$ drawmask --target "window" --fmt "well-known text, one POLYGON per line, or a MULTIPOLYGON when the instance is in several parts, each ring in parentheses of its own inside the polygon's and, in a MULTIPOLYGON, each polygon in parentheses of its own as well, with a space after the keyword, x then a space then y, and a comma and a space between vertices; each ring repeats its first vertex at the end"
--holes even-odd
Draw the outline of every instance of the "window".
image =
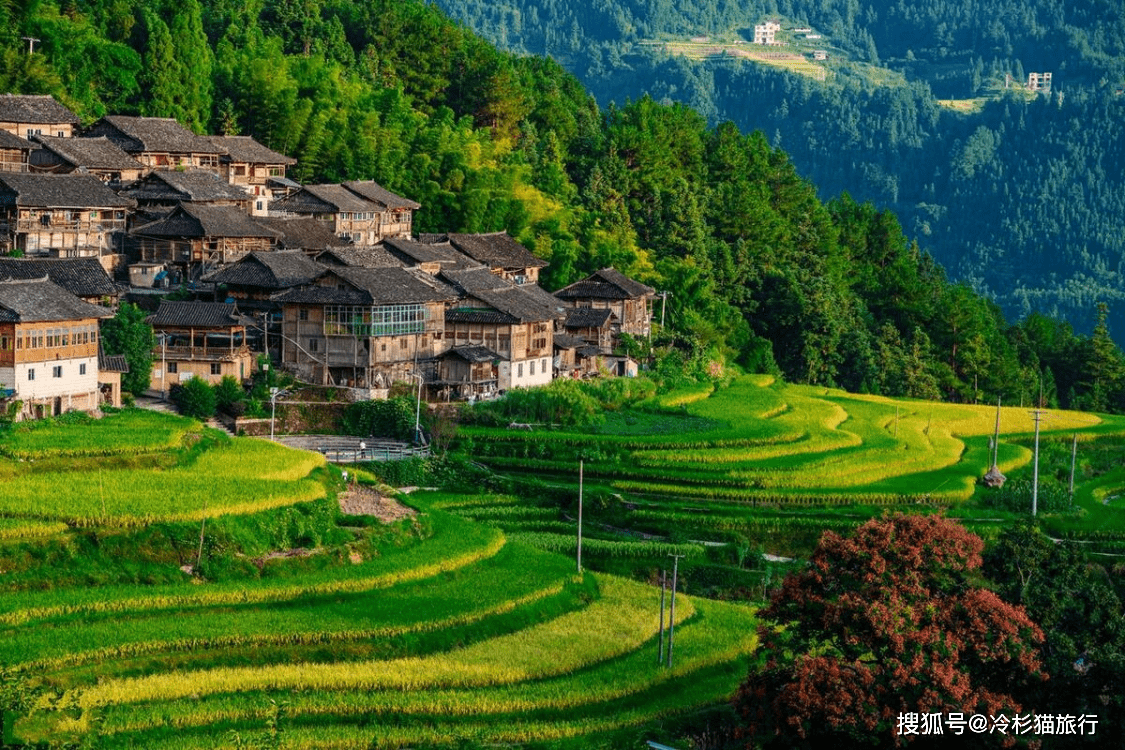
POLYGON ((256 202, 256 211, 260 211, 264 210, 264 202, 260 200, 256 202))
POLYGON ((308 314, 309 312, 307 308, 301 308, 298 312, 298 319, 301 321, 307 321, 309 316, 308 314))
POLYGON ((534 376, 536 372, 536 363, 534 360, 529 363, 529 375, 534 376))
POLYGON ((319 352, 318 343, 318 339, 310 339, 308 348, 310 352, 319 352))
POLYGON ((405 350, 408 346, 408 340, 404 338, 400 340, 400 348, 405 350))
POLYGON ((517 377, 523 378, 523 363, 519 363, 518 366, 517 377))
POLYGON ((28 372, 28 378, 26 378, 30 381, 34 381, 35 379, 35 370, 34 368, 30 368, 27 372, 28 372))
POLYGON ((172 374, 178 373, 178 363, 174 361, 167 363, 167 368, 169 373, 172 374))
POLYGON ((52 378, 61 378, 63 373, 63 369, 61 365, 57 365, 52 367, 52 378))
POLYGON ((221 363, 210 363, 210 375, 221 375, 221 363))
POLYGON ((374 307, 339 305, 326 306, 324 329, 326 335, 352 336, 363 337, 388 336, 423 333, 429 315, 423 303, 410 305, 391 305, 374 307))
POLYGON ((80 363, 79 366, 79 374, 82 375, 86 375, 87 371, 87 367, 86 363, 80 363))
POLYGON ((0 339, 0 350, 5 351, 9 350, 10 346, 9 342, 9 338, 6 336, 2 336, 0 339))

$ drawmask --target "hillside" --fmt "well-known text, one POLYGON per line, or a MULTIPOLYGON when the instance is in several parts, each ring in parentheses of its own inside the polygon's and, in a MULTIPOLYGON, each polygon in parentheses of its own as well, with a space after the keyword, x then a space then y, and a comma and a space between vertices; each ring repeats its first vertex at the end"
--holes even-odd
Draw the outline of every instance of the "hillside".
MULTIPOLYGON (((1098 410, 1125 409, 1125 359, 1112 343, 1109 310, 1088 336, 1039 315, 1011 327, 996 306, 967 287, 952 283, 891 212, 845 196, 824 202, 787 154, 760 134, 740 132, 727 124, 711 128, 701 113, 646 97, 602 111, 576 79, 548 60, 504 54, 422 2, 312 3, 296 8, 280 1, 236 9, 224 3, 81 0, 64 8, 49 1, 17 11, 0 36, 0 89, 57 94, 88 123, 107 112, 173 116, 200 132, 248 134, 298 160, 291 174, 304 182, 370 179, 423 204, 414 221, 417 232, 507 231, 549 262, 541 281, 552 290, 608 265, 666 292, 665 329, 653 343, 693 368, 733 359, 755 371, 777 372, 794 381, 874 393, 967 401, 1032 401, 1098 410), (23 36, 40 40, 30 55, 23 36)), ((893 98, 887 128, 912 133, 914 110, 893 98)), ((879 132, 853 122, 858 137, 881 144, 879 132)), ((811 98, 821 84, 800 78, 811 98)), ((912 92, 914 83, 874 90, 912 92)), ((832 159, 845 159, 846 152, 831 147, 832 159)), ((826 117, 835 128, 848 118, 826 117)))
POLYGON ((996 300, 1011 319, 1036 311, 1065 318, 1083 332, 1094 328, 1097 302, 1109 303, 1111 327, 1117 337, 1125 334, 1122 264, 1125 253, 1125 174, 1118 168, 1125 72, 1125 28, 1118 8, 1107 2, 989 2, 964 5, 890 1, 762 3, 640 3, 623 0, 580 9, 539 0, 480 3, 473 0, 441 0, 440 6, 504 48, 554 57, 581 78, 602 103, 631 101, 646 93, 661 101, 683 101, 715 122, 730 119, 745 131, 760 130, 788 153, 825 198, 845 192, 896 212, 908 233, 958 280, 996 300), (769 17, 782 21, 777 55, 800 54, 821 73, 756 62, 744 54, 754 26, 769 17), (701 42, 742 41, 738 54, 700 54, 701 42), (1029 92, 1026 85, 1032 72, 1053 74, 1049 92, 1029 92), (811 61, 813 48, 829 52, 825 62, 811 61))

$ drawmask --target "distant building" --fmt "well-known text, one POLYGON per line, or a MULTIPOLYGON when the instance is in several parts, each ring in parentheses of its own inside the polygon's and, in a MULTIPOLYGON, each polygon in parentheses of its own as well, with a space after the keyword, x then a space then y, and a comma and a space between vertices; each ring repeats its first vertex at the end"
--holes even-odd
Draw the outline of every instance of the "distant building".
POLYGON ((146 167, 107 138, 74 138, 37 135, 32 137, 39 146, 30 154, 29 167, 31 172, 60 174, 75 172, 89 173, 108 183, 132 182, 139 179, 146 167))
POLYGON ((155 313, 146 319, 152 327, 158 342, 153 351, 154 363, 160 363, 154 369, 152 384, 164 392, 173 385, 197 377, 214 384, 228 375, 240 380, 250 376, 253 369, 253 356, 248 346, 245 322, 233 304, 208 302, 176 301, 163 300, 155 313))
POLYGON ((127 213, 136 205, 134 201, 119 196, 107 187, 96 176, 85 174, 0 174, 0 248, 21 251, 26 254, 56 257, 98 257, 116 253, 126 226, 127 213))
POLYGON ((827 51, 823 50, 815 50, 813 53, 813 59, 817 61, 823 61, 827 60, 828 56, 827 51))
POLYGON ((0 172, 28 172, 30 154, 35 147, 32 143, 25 139, 12 134, 4 130, 0 130, 0 172))
MULTIPOLYGON (((629 278, 612 268, 605 268, 556 292, 555 296, 571 307, 608 310, 611 346, 619 344, 621 334, 626 333, 637 338, 643 338, 649 335, 651 325, 652 305, 656 293, 653 288, 629 278)), ((577 335, 592 335, 594 329, 606 324, 604 320, 593 326, 589 325, 593 318, 568 316, 568 332, 577 335), (584 328, 584 333, 576 333, 584 328)), ((591 344, 602 344, 601 339, 589 339, 591 344)))
POLYGON ((1032 91, 1047 91, 1051 90, 1052 73, 1048 72, 1044 73, 1031 72, 1028 76, 1027 88, 1032 91))
POLYGON ((2 94, 0 98, 0 129, 22 138, 28 138, 32 135, 47 135, 63 137, 71 137, 80 120, 76 115, 49 95, 24 95, 2 94))
POLYGON ((171 118, 141 117, 108 115, 95 123, 83 133, 83 137, 106 137, 150 169, 196 168, 220 173, 220 159, 225 153, 224 148, 214 144, 206 138, 196 135, 171 118))
POLYGON ((781 28, 780 24, 775 21, 767 21, 754 27, 754 44, 771 45, 776 44, 775 35, 781 28))
POLYGON ((36 280, 0 280, 0 397, 22 401, 20 416, 35 418, 61 414, 71 410, 94 410, 99 406, 100 392, 98 376, 99 321, 112 315, 110 310, 84 302, 44 277, 36 280))
POLYGON ((286 168, 296 163, 295 159, 274 151, 248 136, 212 136, 207 139, 226 152, 220 158, 220 174, 226 181, 247 191, 252 197, 251 213, 256 216, 266 216, 274 193, 269 186, 269 180, 286 178, 286 168))

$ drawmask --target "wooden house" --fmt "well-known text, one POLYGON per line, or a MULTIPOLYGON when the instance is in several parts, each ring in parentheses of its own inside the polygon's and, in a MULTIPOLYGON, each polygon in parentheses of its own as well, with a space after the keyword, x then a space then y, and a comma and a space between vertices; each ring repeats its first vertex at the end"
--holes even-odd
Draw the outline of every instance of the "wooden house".
POLYGON ((373 245, 381 239, 381 209, 375 204, 338 184, 305 185, 292 195, 273 201, 270 208, 270 216, 282 218, 310 218, 323 222, 337 237, 356 245, 373 245))
POLYGON ((420 235, 420 241, 428 243, 449 243, 457 250, 478 263, 488 268, 495 274, 516 284, 537 284, 540 270, 550 264, 537 257, 505 232, 480 234, 461 234, 457 233, 420 235))
POLYGON ((235 207, 202 205, 186 203, 178 206, 166 217, 135 228, 129 232, 131 253, 139 262, 160 262, 178 265, 187 278, 195 278, 224 264, 232 263, 255 251, 271 250, 277 242, 277 233, 257 223, 247 214, 235 207))
POLYGON ((122 293, 97 258, 22 258, 0 257, 0 279, 18 279, 31 280, 46 277, 53 283, 86 302, 114 308, 122 293))
POLYGON ((113 254, 119 251, 128 216, 136 204, 130 199, 119 196, 107 187, 96 176, 81 174, 64 175, 0 173, 0 244, 28 255, 41 255, 55 257, 95 257, 113 254))
POLYGON ((320 253, 315 256, 318 263, 328 267, 395 268, 408 268, 409 264, 404 263, 394 255, 388 252, 383 244, 373 246, 352 246, 333 248, 320 253))
POLYGON ((35 147, 30 141, 0 129, 0 172, 28 172, 30 156, 35 147))
POLYGON ((252 197, 251 213, 256 216, 267 216, 274 191, 269 185, 270 179, 285 178, 287 167, 294 165, 297 160, 266 147, 250 136, 209 136, 207 140, 224 151, 220 159, 220 176, 230 184, 240 187, 252 197))
POLYGON ((309 218, 280 218, 269 216, 255 216, 255 221, 262 225, 279 233, 278 250, 301 250, 311 257, 330 249, 350 246, 350 240, 342 240, 323 222, 309 218))
POLYGON ((72 137, 80 119, 71 111, 49 95, 27 95, 1 94, 0 99, 0 130, 27 139, 33 135, 48 135, 62 137, 72 137))
POLYGON ((493 274, 485 267, 465 270, 443 270, 438 277, 453 286, 459 293, 457 301, 445 314, 445 339, 449 347, 460 346, 482 346, 498 354, 502 359, 498 366, 497 387, 501 390, 547 384, 553 379, 553 340, 555 321, 561 317, 561 307, 536 285, 521 286, 493 274))
POLYGON ((104 182, 115 185, 136 181, 145 170, 145 166, 129 155, 107 138, 66 138, 40 135, 34 137, 37 147, 30 153, 29 170, 38 173, 64 173, 79 172, 95 175, 104 182))
POLYGON ((165 392, 175 384, 194 378, 201 378, 212 384, 218 383, 224 376, 232 376, 240 381, 253 373, 254 359, 247 342, 246 324, 234 304, 209 302, 163 300, 155 313, 145 319, 153 328, 157 343, 153 350, 154 364, 153 386, 165 392))
POLYGON ((181 203, 211 206, 229 206, 249 215, 252 197, 240 188, 229 184, 216 174, 204 171, 157 170, 151 172, 129 188, 122 190, 120 194, 136 201, 139 210, 151 213, 165 213, 181 203))
POLYGON ((454 347, 441 354, 437 377, 432 387, 434 395, 444 401, 455 400, 474 400, 481 397, 487 398, 499 390, 499 370, 504 357, 486 347, 477 345, 463 345, 454 347))
POLYGON ((652 304, 656 293, 653 288, 631 279, 612 268, 605 268, 556 292, 555 296, 571 307, 601 308, 610 310, 614 316, 611 325, 613 338, 612 347, 616 346, 622 332, 637 338, 648 337, 651 327, 652 304))
POLYGON ((614 333, 612 325, 614 318, 613 312, 609 308, 575 307, 566 309, 564 318, 561 324, 561 328, 566 334, 582 340, 584 343, 592 345, 605 352, 611 351, 614 344, 614 333))
POLYGON ((44 277, 36 280, 0 280, 0 398, 16 399, 22 403, 20 418, 57 415, 72 410, 95 410, 100 404, 98 372, 99 321, 112 315, 110 310, 84 302, 44 277))
POLYGON ((437 359, 448 347, 443 337, 445 307, 457 297, 453 290, 424 273, 397 267, 374 268, 338 267, 326 270, 312 283, 279 294, 273 298, 282 305, 281 363, 307 381, 365 389, 372 395, 383 395, 395 381, 411 381, 418 376, 432 382, 437 359))
POLYGON ((165 118, 107 115, 93 124, 83 133, 81 137, 106 137, 143 164, 149 169, 202 169, 218 174, 224 150, 204 137, 196 135, 171 118, 165 118))
POLYGON ((414 201, 392 193, 373 181, 347 181, 343 186, 376 206, 377 234, 378 239, 397 237, 408 238, 412 235, 412 220, 414 211, 420 209, 421 205, 414 201))
POLYGON ((460 270, 482 267, 479 263, 458 251, 449 242, 428 243, 402 238, 387 238, 380 244, 383 249, 408 267, 418 268, 432 275, 437 275, 443 270, 460 270))

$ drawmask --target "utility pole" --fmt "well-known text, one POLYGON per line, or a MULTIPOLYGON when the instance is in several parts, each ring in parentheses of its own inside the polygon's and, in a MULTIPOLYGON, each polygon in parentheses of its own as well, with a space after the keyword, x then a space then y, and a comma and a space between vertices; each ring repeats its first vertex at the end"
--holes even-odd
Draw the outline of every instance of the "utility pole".
POLYGON ((659 640, 658 665, 664 663, 664 622, 665 602, 667 579, 666 570, 661 570, 661 589, 660 606, 659 629, 659 640))
POLYGON ((582 573, 582 565, 581 561, 582 543, 583 505, 583 479, 584 461, 580 459, 579 476, 578 511, 577 536, 576 556, 577 572, 580 576, 582 573))
POLYGON ((1075 476, 1078 433, 1075 433, 1073 437, 1072 448, 1072 460, 1069 481, 1069 496, 1072 503, 1073 501, 1075 476))
POLYGON ((1037 516, 1037 504, 1039 477, 1039 442, 1040 424, 1043 418, 1044 412, 1040 409, 1036 409, 1032 413, 1035 424, 1034 460, 1033 479, 1032 510, 1032 517, 1037 516))
POLYGON ((678 577, 678 560, 685 555, 672 554, 668 555, 674 559, 673 577, 670 610, 667 661, 667 667, 671 669, 673 661, 674 629, 675 625, 675 608, 678 577))
POLYGON ((28 42, 28 54, 29 56, 34 53, 34 45, 42 40, 32 37, 27 36, 23 36, 21 39, 28 42))

